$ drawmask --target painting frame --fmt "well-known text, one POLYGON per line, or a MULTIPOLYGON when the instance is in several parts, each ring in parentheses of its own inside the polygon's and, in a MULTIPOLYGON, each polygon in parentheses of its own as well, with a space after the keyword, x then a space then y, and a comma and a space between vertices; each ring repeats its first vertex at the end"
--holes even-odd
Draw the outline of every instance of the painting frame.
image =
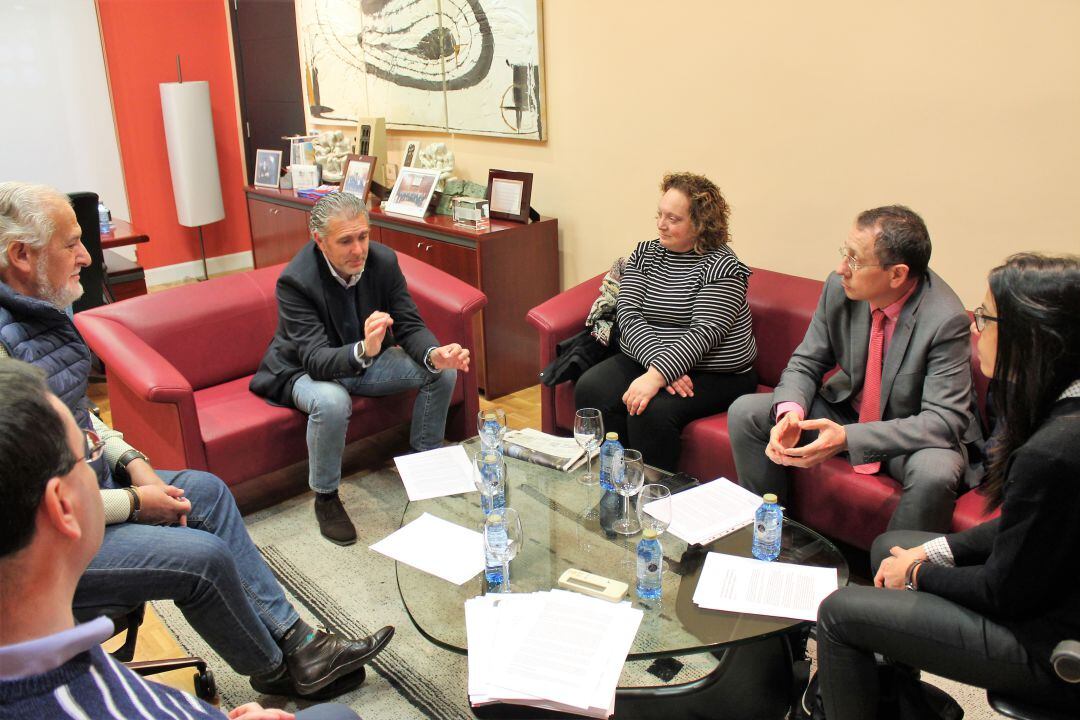
POLYGON ((346 162, 341 183, 341 191, 350 193, 359 197, 366 202, 370 191, 378 158, 370 155, 360 155, 348 154, 346 158, 346 162), (359 187, 357 187, 357 174, 361 172, 361 168, 366 168, 363 177, 359 179, 359 187))
POLYGON ((409 167, 401 169, 389 197, 382 205, 382 209, 387 212, 414 217, 422 219, 426 215, 441 174, 440 170, 432 168, 422 168, 409 167))
POLYGON ((490 218, 523 223, 527 223, 529 219, 533 181, 533 173, 494 169, 490 169, 489 173, 486 196, 489 201, 490 218), (498 199, 494 193, 499 194, 498 199))
POLYGON ((281 165, 283 152, 281 150, 257 149, 256 153, 255 172, 253 179, 253 187, 280 189, 281 165))
POLYGON ((319 166, 306 164, 292 164, 290 168, 294 190, 307 190, 316 189, 319 185, 320 180, 319 166))

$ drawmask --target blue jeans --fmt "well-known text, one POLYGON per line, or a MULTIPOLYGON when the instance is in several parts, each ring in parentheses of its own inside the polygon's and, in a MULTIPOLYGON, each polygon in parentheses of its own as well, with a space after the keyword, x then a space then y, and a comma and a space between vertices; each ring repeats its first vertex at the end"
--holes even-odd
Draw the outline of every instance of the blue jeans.
POLYGON ((218 477, 201 471, 186 470, 177 472, 159 471, 158 476, 167 484, 181 488, 191 504, 187 527, 124 523, 107 526, 101 548, 80 580, 73 603, 75 608, 135 607, 149 600, 172 599, 191 625, 236 672, 249 676, 277 669, 283 658, 277 641, 299 618, 248 534, 230 491, 218 477))
POLYGON ((329 493, 337 490, 341 477, 341 459, 345 444, 346 433, 352 410, 352 395, 371 397, 385 396, 419 388, 413 410, 409 445, 418 452, 438 448, 444 439, 446 419, 456 379, 456 370, 448 369, 434 373, 419 365, 399 347, 391 347, 380 354, 369 368, 357 376, 328 381, 317 381, 304 374, 295 381, 292 391, 294 406, 309 416, 306 435, 309 460, 309 486, 318 493, 329 493))

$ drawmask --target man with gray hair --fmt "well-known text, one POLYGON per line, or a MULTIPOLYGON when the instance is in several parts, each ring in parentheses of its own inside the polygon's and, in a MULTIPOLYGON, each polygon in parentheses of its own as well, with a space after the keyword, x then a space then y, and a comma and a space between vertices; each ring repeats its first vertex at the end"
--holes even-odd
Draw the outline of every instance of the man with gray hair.
POLYGON ((362 200, 350 193, 338 192, 322 197, 311 210, 310 226, 313 242, 304 246, 284 269, 277 283, 279 326, 249 388, 275 404, 295 407, 308 415, 307 437, 310 487, 315 491, 315 513, 322 536, 344 546, 356 542, 356 531, 338 495, 346 431, 352 411, 352 396, 384 396, 417 389, 409 443, 414 451, 427 451, 441 445, 457 370, 468 371, 470 352, 456 343, 441 345, 423 322, 410 295, 394 251, 370 240, 369 218, 362 200))
POLYGON ((296 612, 250 538, 231 493, 217 476, 194 470, 157 471, 141 453, 89 411, 86 396, 91 357, 65 308, 82 294, 78 273, 91 262, 81 239, 81 229, 66 196, 46 186, 9 182, 0 184, 0 357, 9 356, 44 370, 50 389, 70 410, 80 428, 101 442, 101 454, 91 462, 104 506, 105 537, 74 591, 75 610, 108 607, 136 607, 149 600, 172 599, 193 627, 238 673, 250 676, 251 685, 261 693, 324 698, 355 688, 364 681, 363 665, 383 649, 394 632, 390 626, 355 642, 310 627, 296 612))

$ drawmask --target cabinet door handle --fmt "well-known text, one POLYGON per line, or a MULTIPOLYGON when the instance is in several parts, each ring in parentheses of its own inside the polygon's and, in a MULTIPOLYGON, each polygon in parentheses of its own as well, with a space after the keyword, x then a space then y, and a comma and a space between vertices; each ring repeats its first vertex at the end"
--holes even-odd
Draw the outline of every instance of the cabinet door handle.
POLYGON ((416 247, 418 248, 416 249, 421 249, 423 244, 422 242, 418 242, 416 247))
POLYGON ((430 251, 432 247, 429 243, 428 245, 425 246, 425 251, 430 251))
POLYGON ((276 208, 271 208, 271 213, 275 215, 279 214, 279 210, 276 208))

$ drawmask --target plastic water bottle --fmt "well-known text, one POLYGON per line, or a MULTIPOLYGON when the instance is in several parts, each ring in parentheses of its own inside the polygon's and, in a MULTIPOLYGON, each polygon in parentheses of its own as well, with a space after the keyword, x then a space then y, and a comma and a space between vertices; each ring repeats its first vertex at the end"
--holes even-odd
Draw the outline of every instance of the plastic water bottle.
POLYGON ((752 553, 754 557, 760 560, 771 561, 776 559, 780 555, 783 520, 783 510, 777 503, 777 498, 775 494, 770 493, 763 496, 763 503, 755 513, 752 553))
POLYGON ((662 594, 663 554, 661 545, 656 535, 656 529, 645 526, 642 530, 642 537, 637 546, 637 561, 636 580, 638 597, 643 600, 659 600, 662 594))
POLYGON ((483 456, 481 468, 481 480, 484 486, 481 495, 481 506, 485 516, 494 511, 505 507, 506 502, 504 470, 505 466, 500 456, 493 452, 489 452, 483 456))
POLYGON ((616 491, 604 489, 599 505, 599 520, 600 526, 606 537, 611 538, 615 538, 617 534, 613 528, 616 522, 620 520, 622 513, 622 498, 616 491))
POLYGON ((501 525, 496 524, 493 528, 488 530, 488 543, 485 547, 485 579, 490 590, 497 590, 504 582, 502 563, 495 553, 489 552, 489 544, 498 547, 505 547, 507 540, 505 530, 505 524, 501 525))
POLYGON ((501 440, 502 429, 494 412, 485 413, 480 436, 482 449, 485 453, 492 452, 502 455, 503 451, 501 440))
POLYGON ((619 442, 617 433, 609 432, 600 450, 600 463, 599 478, 601 487, 608 491, 615 491, 616 473, 622 473, 623 445, 619 442))
POLYGON ((112 230, 111 212, 110 212, 103 202, 99 201, 98 207, 99 221, 99 230, 102 235, 108 235, 112 230))

